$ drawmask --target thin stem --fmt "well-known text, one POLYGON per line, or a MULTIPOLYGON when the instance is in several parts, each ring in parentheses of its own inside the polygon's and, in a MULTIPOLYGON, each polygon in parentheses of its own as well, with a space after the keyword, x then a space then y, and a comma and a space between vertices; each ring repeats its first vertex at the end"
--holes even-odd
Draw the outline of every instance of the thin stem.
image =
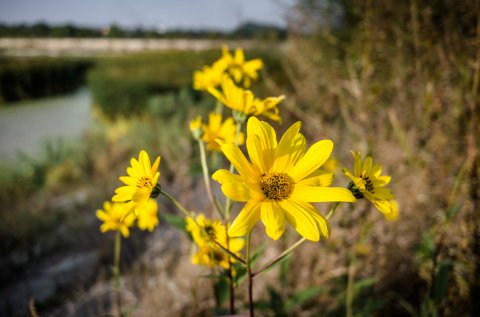
POLYGON ((121 280, 120 269, 120 264, 121 242, 121 235, 120 231, 117 231, 115 238, 114 251, 114 266, 113 270, 115 282, 115 290, 117 310, 118 316, 122 316, 122 309, 120 289, 121 284, 120 278, 121 280))
MULTIPOLYGON (((258 271, 252 274, 253 276, 254 277, 260 274, 284 258, 288 256, 298 247, 304 242, 306 241, 306 238, 301 238, 301 239, 287 249, 278 256, 269 262, 258 271)), ((328 219, 332 216, 337 208, 340 204, 340 202, 336 202, 332 207, 325 218, 328 219)))
POLYGON ((222 219, 224 218, 224 214, 222 213, 221 208, 216 198, 213 194, 211 187, 209 174, 208 163, 207 165, 205 146, 203 141, 202 140, 198 140, 199 147, 200 151, 200 155, 202 168, 204 180, 206 188, 207 194, 211 203, 215 208, 219 214, 222 219))
MULTIPOLYGON (((228 257, 228 274, 230 293, 230 314, 233 315, 235 314, 235 293, 234 286, 233 273, 233 269, 231 257, 228 257)), ((227 237, 227 245, 229 248, 229 239, 230 241, 228 234, 227 234, 226 239, 227 237)), ((227 229, 227 233, 228 232, 228 224, 226 228, 227 229)))
POLYGON ((247 263, 248 283, 248 291, 249 307, 250 317, 254 317, 253 296, 253 277, 254 277, 252 273, 250 260, 251 238, 251 230, 247 236, 247 240, 246 242, 247 246, 246 253, 247 263))
POLYGON ((190 217, 194 218, 191 212, 189 211, 178 202, 175 198, 164 191, 163 190, 159 193, 169 199, 186 217, 190 217))

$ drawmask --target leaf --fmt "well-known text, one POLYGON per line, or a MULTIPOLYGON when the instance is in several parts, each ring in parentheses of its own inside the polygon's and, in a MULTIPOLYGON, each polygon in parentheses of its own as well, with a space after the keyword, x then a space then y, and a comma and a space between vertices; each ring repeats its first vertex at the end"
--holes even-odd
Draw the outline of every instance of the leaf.
POLYGON ((436 303, 439 303, 445 296, 447 292, 448 288, 448 283, 449 275, 451 268, 453 264, 451 260, 446 259, 441 261, 439 265, 438 270, 435 277, 434 288, 434 294, 433 298, 436 303))
POLYGON ((317 296, 323 292, 327 291, 324 287, 312 286, 314 287, 309 287, 302 290, 298 292, 292 296, 288 299, 285 305, 285 309, 288 313, 289 312, 306 301, 312 298, 317 296))
POLYGON ((187 233, 186 228, 186 222, 184 218, 180 216, 176 215, 162 213, 159 215, 161 221, 164 221, 168 223, 177 229, 183 232, 187 233))
POLYGON ((229 297, 230 289, 228 280, 222 276, 214 285, 215 298, 217 299, 217 303, 218 303, 220 307, 229 297))

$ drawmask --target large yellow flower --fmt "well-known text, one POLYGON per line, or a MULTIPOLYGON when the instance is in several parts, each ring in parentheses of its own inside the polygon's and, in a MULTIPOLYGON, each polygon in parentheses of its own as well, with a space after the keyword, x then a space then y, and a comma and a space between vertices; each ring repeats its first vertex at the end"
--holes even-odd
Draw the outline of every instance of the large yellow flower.
POLYGON ((152 230, 159 224, 158 213, 158 205, 155 199, 149 199, 145 204, 144 208, 139 212, 138 217, 138 221, 137 226, 142 230, 154 231, 152 230))
POLYGON ((390 176, 381 175, 382 168, 380 164, 373 165, 373 160, 371 156, 368 156, 362 164, 361 152, 356 153, 352 152, 354 159, 354 169, 353 174, 350 170, 343 168, 345 174, 352 182, 350 188, 357 198, 365 198, 375 205, 376 208, 380 211, 388 218, 395 218, 398 213, 398 205, 395 204, 392 210, 392 201, 395 197, 390 190, 385 187, 391 180, 390 176))
POLYGON ((252 80, 256 80, 258 77, 258 71, 263 67, 263 63, 261 59, 256 59, 245 61, 244 51, 240 48, 236 48, 234 56, 231 55, 227 46, 222 47, 222 60, 226 63, 228 70, 234 79, 236 83, 240 83, 243 80, 244 87, 249 88, 252 80))
POLYGON ((255 224, 261 219, 265 226, 267 235, 276 240, 284 233, 286 221, 296 229, 299 234, 311 241, 318 241, 321 236, 328 237, 330 230, 328 222, 310 202, 352 202, 356 199, 346 188, 328 187, 333 179, 333 174, 318 170, 329 157, 333 148, 333 142, 329 140, 323 140, 316 143, 307 150, 305 137, 299 132, 301 125, 300 121, 294 124, 287 130, 278 143, 274 129, 267 123, 251 117, 247 124, 247 137, 246 144, 251 163, 246 158, 239 148, 233 144, 222 143, 221 147, 223 152, 237 170, 239 175, 234 174, 224 169, 215 172, 212 177, 222 184, 222 191, 229 199, 246 203, 229 229, 228 234, 233 237, 245 235, 250 232, 255 224))
POLYGON ((103 205, 103 210, 97 210, 96 215, 103 223, 100 228, 101 232, 114 231, 120 231, 124 237, 128 237, 130 233, 129 229, 133 224, 136 218, 134 214, 128 212, 124 203, 118 203, 106 201, 103 205))
POLYGON ((158 167, 160 162, 160 157, 157 158, 152 166, 149 156, 143 149, 139 155, 139 159, 131 158, 131 167, 126 168, 128 176, 123 176, 119 178, 125 185, 116 189, 112 201, 117 202, 127 202, 128 209, 129 211, 134 210, 137 215, 152 195, 154 196, 158 194, 156 191, 158 190, 157 184, 160 174, 158 171, 158 167))
MULTIPOLYGON (((217 138, 227 143, 235 143, 236 135, 236 125, 232 117, 227 118, 223 123, 222 120, 222 115, 217 113, 211 112, 209 115, 209 120, 208 125, 203 125, 203 140, 207 145, 207 149, 217 151, 221 151, 220 146, 216 141, 217 138)), ((244 143, 244 137, 243 133, 240 133, 237 141, 240 146, 244 143)))
POLYGON ((271 97, 262 100, 255 98, 254 94, 249 90, 245 90, 235 85, 235 83, 228 77, 224 77, 221 84, 222 92, 221 92, 215 88, 209 88, 208 91, 223 104, 235 111, 240 112, 246 115, 254 115, 256 116, 263 115, 275 121, 280 121, 279 111, 277 107, 280 102, 285 99, 285 96, 271 97))
POLYGON ((226 61, 222 58, 214 63, 212 66, 204 66, 201 71, 195 71, 193 75, 194 83, 193 85, 195 90, 207 90, 212 87, 213 88, 217 87, 220 83, 227 67, 226 61))
MULTIPOLYGON (((229 238, 227 249, 227 231, 225 226, 218 220, 213 220, 206 218, 203 214, 199 214, 195 219, 188 217, 186 219, 186 230, 191 233, 194 241, 198 247, 198 251, 192 255, 192 263, 198 265, 205 265, 210 267, 219 266, 229 270, 229 257, 224 250, 215 243, 217 243, 240 257, 239 251, 245 246, 245 241, 240 238, 229 238)), ((237 262, 234 258, 230 257, 231 264, 237 262)))

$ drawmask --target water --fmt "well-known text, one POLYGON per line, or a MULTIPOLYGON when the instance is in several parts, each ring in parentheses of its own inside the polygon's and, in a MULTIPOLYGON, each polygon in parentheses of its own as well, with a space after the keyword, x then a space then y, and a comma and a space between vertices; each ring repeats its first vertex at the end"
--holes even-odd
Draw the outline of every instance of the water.
POLYGON ((83 88, 72 94, 66 96, 42 99, 17 103, 14 105, 8 105, 0 108, 0 161, 15 159, 19 153, 34 157, 40 154, 47 141, 58 140, 66 140, 78 139, 86 129, 90 126, 91 122, 90 105, 91 107, 91 96, 88 89, 83 88))

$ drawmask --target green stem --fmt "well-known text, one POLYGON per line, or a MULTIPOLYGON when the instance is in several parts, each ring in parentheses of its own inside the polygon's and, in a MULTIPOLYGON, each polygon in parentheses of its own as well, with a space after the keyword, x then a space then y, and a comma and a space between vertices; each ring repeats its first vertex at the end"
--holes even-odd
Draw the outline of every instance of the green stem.
POLYGON ((249 307, 250 317, 254 317, 253 296, 253 279, 254 275, 252 273, 250 260, 251 238, 251 232, 252 234, 251 230, 247 236, 247 238, 246 245, 247 243, 246 256, 247 265, 248 283, 248 295, 249 307))
MULTIPOLYGON (((287 249, 278 256, 271 261, 269 262, 258 271, 254 273, 253 274, 253 278, 254 277, 260 274, 268 269, 275 264, 291 254, 294 250, 306 241, 306 238, 301 238, 301 239, 287 249)), ((328 219, 332 216, 335 211, 340 204, 340 202, 336 202, 332 207, 325 218, 328 219)))
POLYGON ((221 210, 221 208, 216 198, 213 194, 211 187, 209 174, 208 163, 207 165, 205 146, 203 141, 202 140, 198 140, 199 147, 200 151, 201 162, 204 180, 206 188, 207 194, 211 203, 215 208, 219 214, 222 219, 225 217, 221 210))
POLYGON ((115 282, 115 287, 116 301, 118 316, 122 316, 122 309, 120 289, 121 284, 120 265, 121 243, 121 235, 120 231, 117 231, 115 238, 114 251, 114 266, 113 270, 115 282))
MULTIPOLYGON (((230 314, 233 315, 235 314, 235 293, 234 286, 233 273, 233 269, 231 257, 228 257, 228 274, 230 293, 230 314)), ((227 234, 226 239, 227 237, 227 246, 229 249, 229 244, 230 240, 228 234, 227 234)), ((228 232, 228 224, 226 228, 227 229, 227 233, 228 232)))

